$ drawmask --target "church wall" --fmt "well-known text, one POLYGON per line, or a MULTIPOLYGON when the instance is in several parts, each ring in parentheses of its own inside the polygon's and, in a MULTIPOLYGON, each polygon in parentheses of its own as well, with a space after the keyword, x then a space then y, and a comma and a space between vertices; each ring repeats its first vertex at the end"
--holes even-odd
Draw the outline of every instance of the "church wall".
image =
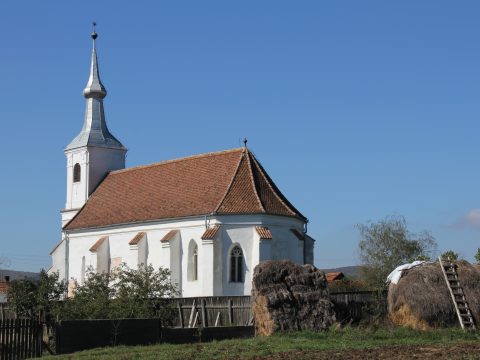
POLYGON ((204 260, 205 258, 205 250, 203 246, 201 237, 205 231, 204 222, 200 221, 196 227, 182 228, 181 232, 183 255, 181 264, 182 272, 181 270, 182 278, 182 296, 189 297, 198 296, 198 294, 202 294, 203 282, 205 280, 205 269, 208 265, 212 265, 211 263, 207 265, 204 260), (198 276, 196 281, 192 277, 192 253, 194 243, 198 248, 198 276))
POLYGON ((182 244, 181 233, 175 236, 169 243, 170 247, 170 265, 169 267, 171 271, 171 277, 173 282, 178 285, 178 289, 182 294, 182 257, 184 256, 183 251, 182 244))
MULTIPOLYGON (((296 262, 303 263, 304 256, 303 241, 300 242, 290 230, 292 228, 303 229, 303 223, 296 219, 264 215, 240 215, 238 216, 226 216, 208 217, 209 226, 216 224, 222 225, 214 240, 207 241, 200 239, 205 230, 205 218, 201 217, 174 221, 161 221, 136 225, 122 225, 90 231, 71 231, 69 235, 69 277, 80 281, 82 272, 82 257, 85 257, 85 266, 97 266, 98 254, 91 254, 89 248, 102 236, 108 236, 108 265, 114 267, 125 261, 129 267, 136 268, 140 259, 144 258, 156 268, 162 266, 171 268, 173 281, 180 283, 183 297, 218 295, 250 295, 253 269, 259 261, 273 258, 280 259, 290 259, 296 262), (244 261, 244 283, 229 282, 229 255, 234 244, 238 244, 242 249, 244 261), (189 263, 192 255, 190 249, 192 244, 198 244, 198 280, 193 280, 189 274, 189 263), (257 225, 268 226, 273 236, 273 240, 260 240, 255 229, 257 225), (162 244, 160 240, 173 228, 181 231, 167 244, 162 244), (147 233, 135 249, 129 243, 140 230, 147 233)), ((53 269, 61 270, 65 249, 60 246, 52 253, 53 269)))
POLYGON ((67 162, 67 197, 65 209, 77 209, 83 206, 88 197, 87 190, 87 172, 88 154, 85 149, 80 149, 66 152, 67 162), (81 181, 73 183, 73 167, 78 163, 81 168, 81 181))
POLYGON ((304 254, 305 259, 305 263, 314 265, 314 241, 311 237, 307 236, 305 240, 305 256, 304 254))
MULTIPOLYGON (((273 239, 271 241, 271 255, 272 259, 280 260, 281 259, 288 259, 298 263, 304 264, 303 253, 303 241, 300 240, 290 231, 291 227, 288 227, 275 225, 269 227, 272 234, 273 239)), ((297 228, 300 232, 302 230, 297 228)))
POLYGON ((121 169, 125 168, 125 150, 102 148, 88 147, 89 161, 89 184, 88 188, 89 194, 93 191, 104 178, 109 171, 121 169))
POLYGON ((59 279, 64 279, 65 277, 65 241, 63 241, 52 251, 51 255, 52 259, 52 265, 50 269, 49 268, 49 273, 58 272, 59 274, 59 279))
POLYGON ((224 236, 222 256, 222 261, 223 275, 222 279, 224 295, 229 296, 249 294, 251 293, 251 283, 254 264, 252 260, 253 250, 253 235, 254 227, 246 225, 240 226, 228 225, 223 232, 224 236), (244 274, 243 276, 244 282, 230 282, 230 254, 232 249, 235 245, 239 245, 241 247, 243 254, 243 270, 244 274))
MULTIPOLYGON (((113 257, 111 256, 110 249, 109 239, 106 239, 100 246, 93 254, 96 255, 96 269, 98 273, 106 273, 110 271, 110 267, 111 261, 113 257)), ((81 272, 76 276, 76 280, 81 279, 82 260, 77 268, 81 272)))

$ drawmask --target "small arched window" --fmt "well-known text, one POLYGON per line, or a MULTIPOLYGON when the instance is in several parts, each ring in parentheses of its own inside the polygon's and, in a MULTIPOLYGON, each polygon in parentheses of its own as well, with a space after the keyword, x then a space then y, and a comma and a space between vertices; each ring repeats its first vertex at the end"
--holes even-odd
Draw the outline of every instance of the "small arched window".
POLYGON ((192 270, 192 279, 193 281, 198 280, 198 247, 199 246, 195 245, 192 255, 192 265, 193 263, 192 270))
POLYGON ((230 282, 243 282, 243 253, 240 247, 238 246, 234 246, 230 253, 230 282))
POLYGON ((76 163, 74 166, 73 171, 73 182, 80 182, 81 178, 81 169, 80 164, 76 163))

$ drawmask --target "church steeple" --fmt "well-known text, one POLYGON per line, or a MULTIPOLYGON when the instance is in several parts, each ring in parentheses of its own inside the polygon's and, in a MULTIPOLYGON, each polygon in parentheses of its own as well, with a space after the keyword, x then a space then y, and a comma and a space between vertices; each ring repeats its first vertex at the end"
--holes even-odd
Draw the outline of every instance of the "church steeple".
POLYGON ((84 123, 81 131, 66 148, 66 151, 85 146, 90 146, 110 148, 121 149, 126 150, 122 143, 111 134, 108 129, 105 118, 103 100, 106 96, 107 92, 100 79, 99 69, 96 48, 96 40, 98 35, 95 31, 95 22, 94 25, 94 30, 91 36, 93 40, 93 45, 91 62, 89 79, 83 93, 86 100, 86 105, 84 123))
POLYGON ((64 150, 67 160, 67 196, 65 208, 62 212, 62 224, 65 225, 87 201, 90 195, 109 171, 125 168, 125 158, 127 150, 120 141, 113 136, 108 129, 105 118, 103 100, 106 96, 107 92, 100 78, 96 47, 96 40, 98 36, 95 32, 95 22, 92 35, 93 45, 89 79, 83 93, 86 104, 83 126, 80 132, 64 150))
POLYGON ((86 98, 97 98, 104 99, 107 93, 105 88, 100 79, 97 56, 96 51, 96 40, 98 35, 95 30, 96 23, 93 23, 94 28, 91 36, 93 40, 93 46, 91 63, 89 80, 85 88, 83 93, 86 98))

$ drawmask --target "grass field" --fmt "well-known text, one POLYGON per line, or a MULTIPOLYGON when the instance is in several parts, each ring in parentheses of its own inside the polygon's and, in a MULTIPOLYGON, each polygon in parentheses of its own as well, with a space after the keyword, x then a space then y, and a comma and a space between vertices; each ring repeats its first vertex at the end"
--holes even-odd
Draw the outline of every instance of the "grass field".
POLYGON ((229 340, 216 342, 179 345, 163 344, 148 346, 104 348, 80 352, 74 354, 45 358, 58 360, 65 359, 167 359, 171 360, 178 359, 282 359, 351 359, 432 358, 480 359, 480 332, 472 332, 466 333, 458 329, 442 329, 434 331, 417 331, 401 328, 346 328, 339 330, 330 330, 322 333, 310 332, 295 332, 263 338, 229 340))

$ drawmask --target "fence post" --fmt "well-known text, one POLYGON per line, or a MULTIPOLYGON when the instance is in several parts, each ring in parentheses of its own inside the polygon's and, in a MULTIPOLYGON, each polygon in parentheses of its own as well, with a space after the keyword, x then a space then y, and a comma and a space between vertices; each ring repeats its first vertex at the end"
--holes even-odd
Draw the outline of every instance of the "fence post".
POLYGON ((58 319, 55 323, 55 351, 56 355, 61 354, 62 352, 61 342, 61 338, 60 334, 61 330, 59 329, 61 326, 61 322, 58 321, 58 319))
POLYGON ((184 328, 184 319, 183 314, 182 307, 180 303, 181 302, 177 302, 177 306, 179 314, 180 323, 180 327, 183 328, 184 328))
POLYGON ((202 319, 202 326, 204 327, 208 327, 208 322, 206 308, 206 300, 204 299, 203 298, 201 303, 202 319))
POLYGON ((232 299, 229 299, 228 302, 228 313, 230 325, 233 325, 233 303, 232 299))

